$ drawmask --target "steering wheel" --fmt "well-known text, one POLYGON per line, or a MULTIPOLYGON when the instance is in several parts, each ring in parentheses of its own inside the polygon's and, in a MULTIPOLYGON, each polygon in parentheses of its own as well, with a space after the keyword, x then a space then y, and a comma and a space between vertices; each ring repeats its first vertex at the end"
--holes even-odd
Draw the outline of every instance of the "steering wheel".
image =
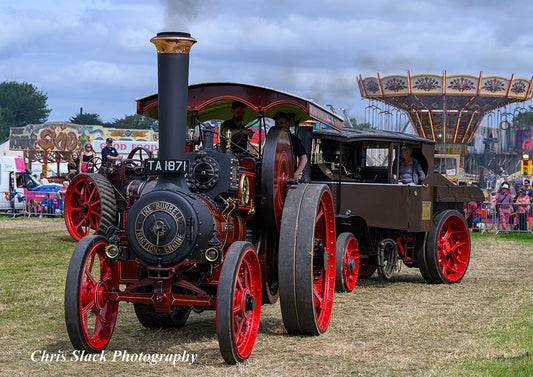
MULTIPOLYGON (((100 157, 96 156, 95 156, 92 161, 86 162, 81 162, 87 164, 87 172, 90 173, 94 173, 98 172, 100 168, 102 163, 102 159, 100 157)), ((81 163, 80 165, 80 172, 81 170, 81 163)))
POLYGON ((136 147, 129 153, 127 157, 123 162, 126 169, 132 169, 135 174, 139 174, 143 172, 144 168, 144 161, 147 159, 152 158, 152 152, 148 149, 144 147, 136 147))

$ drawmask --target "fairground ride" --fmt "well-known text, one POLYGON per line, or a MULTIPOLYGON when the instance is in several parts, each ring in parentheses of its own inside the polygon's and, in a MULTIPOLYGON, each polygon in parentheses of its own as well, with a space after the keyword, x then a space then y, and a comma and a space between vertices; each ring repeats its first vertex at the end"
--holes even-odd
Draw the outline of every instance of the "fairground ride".
MULTIPOLYGON (((533 94, 532 80, 520 78, 515 78, 513 73, 509 79, 497 76, 484 76, 482 71, 479 76, 463 75, 447 75, 445 70, 442 75, 427 74, 411 75, 408 70, 407 75, 393 75, 381 77, 378 72, 377 77, 357 77, 361 96, 366 99, 380 101, 394 108, 406 113, 414 130, 418 135, 436 141, 436 153, 466 155, 466 145, 471 141, 485 114, 494 110, 512 103, 530 100, 533 94)), ((510 125, 504 118, 499 126, 504 129, 510 125)))

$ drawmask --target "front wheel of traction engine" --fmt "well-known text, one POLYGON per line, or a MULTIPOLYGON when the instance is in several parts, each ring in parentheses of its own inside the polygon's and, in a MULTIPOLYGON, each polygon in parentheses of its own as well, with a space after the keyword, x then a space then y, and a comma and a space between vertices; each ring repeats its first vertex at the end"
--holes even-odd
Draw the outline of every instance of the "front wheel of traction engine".
POLYGON ((335 233, 335 220, 332 196, 326 185, 312 184, 302 184, 290 188, 283 211, 280 233, 279 264, 280 304, 284 325, 288 333, 314 335, 319 335, 325 331, 329 323, 333 301, 335 278, 335 250, 336 246, 335 233))
POLYGON ((246 360, 251 353, 257 336, 260 320, 262 294, 261 289, 261 270, 255 249, 249 242, 237 241, 232 244, 228 250, 223 263, 218 286, 216 309, 216 325, 220 351, 225 361, 231 365, 246 360))
POLYGON ((112 226, 116 224, 116 201, 111 183, 100 174, 92 173, 78 174, 70 184, 66 193, 64 207, 64 214, 66 226, 72 237, 78 241, 91 233, 94 234, 104 235, 108 227, 112 226))
POLYGON ((434 216, 432 229, 428 234, 425 248, 421 247, 418 251, 418 264, 424 278, 430 283, 442 283, 447 284, 459 282, 464 276, 468 267, 470 258, 470 237, 468 228, 463 216, 457 210, 445 210, 434 216))
POLYGON ((88 352, 96 352, 104 349, 108 344, 113 332, 118 312, 118 302, 112 302, 106 299, 106 294, 111 291, 119 289, 118 271, 114 265, 106 259, 105 250, 107 242, 103 236, 86 236, 77 244, 70 261, 67 274, 65 290, 65 319, 68 334, 72 344, 76 350, 84 350, 88 352))

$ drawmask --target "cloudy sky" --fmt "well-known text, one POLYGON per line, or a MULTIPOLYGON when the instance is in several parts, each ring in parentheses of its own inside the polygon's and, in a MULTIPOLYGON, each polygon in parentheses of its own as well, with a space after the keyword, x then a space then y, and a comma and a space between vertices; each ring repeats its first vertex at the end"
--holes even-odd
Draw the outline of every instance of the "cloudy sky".
POLYGON ((191 50, 190 82, 219 81, 237 81, 272 87, 312 99, 316 102, 344 108, 361 123, 367 101, 360 98, 356 82, 356 76, 399 74, 441 73, 458 74, 512 76, 530 79, 533 73, 533 30, 530 26, 533 12, 533 2, 521 0, 423 0, 327 0, 254 0, 246 2, 241 0, 15 0, 0 4, 0 81, 11 80, 31 83, 48 96, 48 105, 52 110, 49 121, 65 121, 76 115, 82 106, 84 112, 100 114, 104 122, 136 113, 134 98, 157 92, 156 49, 148 40, 161 31, 187 31, 199 42, 191 50))

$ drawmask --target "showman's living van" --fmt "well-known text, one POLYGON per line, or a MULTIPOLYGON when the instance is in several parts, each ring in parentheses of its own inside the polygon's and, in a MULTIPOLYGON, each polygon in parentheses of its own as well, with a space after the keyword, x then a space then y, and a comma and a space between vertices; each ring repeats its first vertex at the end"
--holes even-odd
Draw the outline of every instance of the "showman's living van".
POLYGON ((24 209, 25 203, 23 199, 26 191, 40 185, 31 175, 31 171, 26 170, 24 160, 23 158, 8 156, 0 156, 0 210, 4 211, 12 209, 15 210, 19 210, 24 209))

